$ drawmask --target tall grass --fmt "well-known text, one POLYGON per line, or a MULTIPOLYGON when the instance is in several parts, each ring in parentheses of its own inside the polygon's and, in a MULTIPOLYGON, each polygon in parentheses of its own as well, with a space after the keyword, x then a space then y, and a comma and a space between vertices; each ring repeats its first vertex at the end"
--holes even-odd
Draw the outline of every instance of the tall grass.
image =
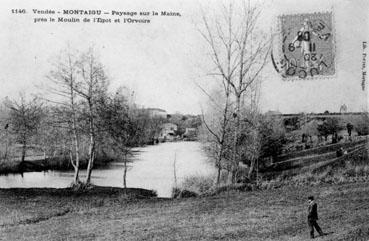
POLYGON ((227 181, 227 175, 225 171, 222 176, 221 180, 223 180, 220 185, 216 185, 216 177, 211 175, 207 176, 192 176, 186 177, 180 185, 172 190, 172 197, 177 198, 184 197, 205 196, 219 194, 223 192, 236 191, 241 191, 241 192, 254 190, 257 188, 255 184, 246 183, 228 184, 227 181))
POLYGON ((8 173, 17 172, 19 168, 18 169, 19 163, 19 161, 13 161, 5 159, 0 159, 0 174, 4 174, 8 173))
POLYGON ((180 184, 180 185, 172 190, 172 197, 180 197, 185 193, 184 197, 185 196, 191 196, 202 195, 209 192, 213 189, 215 185, 214 180, 215 180, 214 176, 187 176, 180 184))

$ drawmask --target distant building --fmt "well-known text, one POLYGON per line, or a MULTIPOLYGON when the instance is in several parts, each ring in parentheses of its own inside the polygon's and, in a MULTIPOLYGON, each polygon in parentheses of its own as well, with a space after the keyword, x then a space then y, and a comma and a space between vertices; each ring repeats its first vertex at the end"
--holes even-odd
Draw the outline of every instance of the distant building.
POLYGON ((270 110, 266 112, 265 111, 265 115, 270 116, 278 116, 282 115, 282 113, 278 111, 270 110))
POLYGON ((340 107, 340 111, 338 112, 342 113, 346 113, 348 108, 347 108, 346 104, 344 104, 340 107))
POLYGON ((164 141, 173 141, 176 136, 176 132, 178 128, 176 124, 170 123, 166 123, 161 126, 160 136, 159 134, 159 139, 163 140, 164 141))
POLYGON ((197 136, 197 129, 195 128, 186 128, 184 134, 183 133, 183 138, 190 140, 194 140, 197 136))
POLYGON ((159 108, 148 108, 147 107, 146 112, 147 110, 151 118, 152 117, 161 117, 166 118, 167 114, 168 113, 164 110, 159 108))
POLYGON ((289 131, 295 130, 301 128, 305 124, 311 122, 312 120, 316 120, 318 124, 322 123, 327 119, 338 119, 341 127, 346 130, 347 123, 355 123, 359 120, 362 119, 366 112, 346 112, 342 111, 337 113, 338 112, 330 112, 326 111, 323 113, 309 113, 305 114, 301 113, 297 114, 284 114, 278 115, 282 120, 285 128, 289 131))

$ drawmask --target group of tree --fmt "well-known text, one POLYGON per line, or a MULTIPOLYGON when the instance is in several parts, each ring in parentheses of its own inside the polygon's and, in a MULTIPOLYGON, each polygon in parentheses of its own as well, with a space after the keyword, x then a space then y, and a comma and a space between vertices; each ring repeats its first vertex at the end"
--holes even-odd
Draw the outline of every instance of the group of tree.
POLYGON ((320 136, 323 136, 327 142, 327 140, 329 135, 332 135, 332 142, 336 142, 338 138, 334 138, 338 135, 338 131, 342 129, 339 123, 338 119, 334 118, 328 118, 322 123, 317 126, 317 130, 320 136))
POLYGON ((330 135, 332 143, 338 142, 341 137, 337 134, 342 130, 346 130, 348 135, 351 139, 354 129, 358 135, 369 135, 369 127, 368 129, 369 123, 368 114, 364 112, 359 116, 355 116, 349 121, 340 119, 336 117, 326 118, 320 121, 316 120, 312 120, 306 123, 301 127, 302 137, 302 142, 307 142, 309 137, 312 143, 312 137, 317 136, 319 142, 324 137, 325 141, 327 141, 330 135))
MULTIPOLYGON (((48 82, 44 90, 45 94, 31 97, 22 94, 19 99, 6 99, 3 104, 6 111, 6 117, 4 123, 4 132, 8 133, 7 142, 12 139, 13 146, 20 146, 21 154, 21 164, 25 161, 27 149, 35 148, 43 150, 45 160, 50 160, 54 158, 61 159, 66 163, 70 163, 74 170, 73 184, 78 187, 90 184, 92 171, 96 160, 119 160, 124 163, 123 182, 126 188, 126 175, 132 153, 132 148, 150 142, 158 132, 163 119, 152 117, 142 108, 138 108, 129 98, 130 94, 123 88, 113 91, 109 91, 109 79, 102 64, 93 49, 89 47, 88 51, 80 52, 68 49, 61 52, 52 63, 52 68, 47 76, 48 82), (86 168, 86 179, 81 181, 80 174, 81 168, 86 168)), ((6 159, 13 160, 15 156, 10 158, 6 150, 6 159)))
POLYGON ((359 135, 368 135, 369 133, 369 114, 368 112, 364 112, 360 117, 355 120, 353 124, 354 128, 358 134, 359 135))

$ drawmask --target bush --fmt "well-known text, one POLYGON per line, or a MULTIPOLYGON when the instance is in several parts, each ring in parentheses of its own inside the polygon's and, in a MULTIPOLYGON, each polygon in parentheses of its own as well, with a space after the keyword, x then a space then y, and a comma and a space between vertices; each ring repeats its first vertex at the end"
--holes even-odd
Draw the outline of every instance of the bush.
POLYGON ((197 197, 198 195, 199 194, 183 189, 177 188, 173 188, 172 191, 172 198, 182 198, 197 197))
POLYGON ((361 122, 360 122, 356 124, 355 129, 357 132, 359 136, 368 135, 369 133, 369 129, 368 122, 363 122, 365 121, 361 122))
POLYGON ((207 193, 213 189, 214 187, 214 177, 210 176, 191 176, 186 178, 185 178, 183 182, 181 184, 180 189, 189 191, 200 195, 203 194, 207 193))
POLYGON ((72 182, 69 186, 69 188, 75 191, 80 191, 88 189, 90 189, 94 186, 92 184, 86 185, 84 182, 80 181, 76 182, 78 183, 72 182))

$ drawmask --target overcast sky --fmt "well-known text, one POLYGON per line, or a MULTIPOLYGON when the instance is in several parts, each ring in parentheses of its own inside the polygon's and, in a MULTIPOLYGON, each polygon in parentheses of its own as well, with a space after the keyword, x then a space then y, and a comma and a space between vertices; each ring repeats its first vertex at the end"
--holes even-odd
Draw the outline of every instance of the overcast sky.
MULTIPOLYGON (((200 104, 207 99, 195 83, 204 83, 206 66, 209 62, 204 42, 196 28, 200 22, 199 5, 208 6, 205 2, 197 0, 180 1, 164 0, 129 1, 125 0, 90 0, 82 1, 2 0, 0 11, 0 52, 2 57, 0 61, 0 81, 1 85, 0 98, 7 96, 14 97, 21 91, 32 94, 41 90, 34 85, 39 85, 47 81, 45 77, 50 69, 50 60, 69 44, 77 49, 85 49, 89 46, 94 46, 111 79, 112 87, 126 86, 135 92, 136 102, 147 107, 163 108, 169 112, 200 113, 200 104), (151 24, 105 24, 71 23, 33 23, 33 18, 39 16, 31 13, 32 9, 52 9, 58 11, 65 9, 100 9, 104 11, 173 11, 182 13, 182 17, 150 17, 151 24), (25 15, 11 15, 11 9, 22 9, 26 9, 29 13, 25 15)), ((368 41, 369 13, 369 2, 364 0, 337 0, 319 1, 275 0, 265 2, 265 9, 262 16, 262 27, 267 31, 275 27, 277 15, 295 13, 309 13, 323 11, 333 11, 336 36, 336 51, 337 69, 335 78, 287 82, 280 77, 269 64, 263 74, 261 105, 263 110, 277 110, 284 113, 307 112, 338 111, 341 104, 346 104, 349 111, 361 111, 367 108, 367 92, 361 90, 362 42, 368 41)), ((219 1, 211 1, 213 5, 219 1)))

